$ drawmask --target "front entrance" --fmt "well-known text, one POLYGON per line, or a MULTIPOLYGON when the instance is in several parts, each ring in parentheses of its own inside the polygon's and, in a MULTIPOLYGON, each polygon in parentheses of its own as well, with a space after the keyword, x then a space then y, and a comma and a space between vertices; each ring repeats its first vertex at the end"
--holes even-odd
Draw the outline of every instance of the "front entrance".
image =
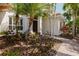
POLYGON ((38 21, 33 21, 33 32, 38 32, 38 21))

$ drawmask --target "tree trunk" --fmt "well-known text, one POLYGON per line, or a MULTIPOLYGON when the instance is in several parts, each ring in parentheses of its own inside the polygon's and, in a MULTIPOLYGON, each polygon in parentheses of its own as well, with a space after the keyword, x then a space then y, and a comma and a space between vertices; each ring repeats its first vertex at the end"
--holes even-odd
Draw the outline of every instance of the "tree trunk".
POLYGON ((33 21, 31 19, 29 22, 29 26, 28 30, 30 33, 30 28, 31 28, 33 21))
POLYGON ((75 25, 76 21, 77 14, 75 12, 75 15, 73 17, 73 22, 72 31, 73 39, 76 35, 76 23, 75 25))
POLYGON ((29 21, 29 26, 27 31, 26 32, 27 36, 29 34, 33 21, 34 18, 30 16, 29 21))
POLYGON ((72 33, 74 39, 75 36, 75 16, 73 16, 73 20, 72 29, 72 33))
POLYGON ((77 12, 76 10, 75 21, 75 37, 77 34, 76 23, 77 16, 77 12))
POLYGON ((20 15, 16 14, 16 34, 18 37, 18 26, 19 16, 20 15))

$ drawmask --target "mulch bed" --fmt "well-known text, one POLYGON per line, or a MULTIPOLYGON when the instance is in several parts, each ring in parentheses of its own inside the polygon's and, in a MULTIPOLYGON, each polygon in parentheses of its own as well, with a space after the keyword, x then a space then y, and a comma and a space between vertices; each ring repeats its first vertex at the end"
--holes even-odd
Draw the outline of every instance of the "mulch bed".
MULTIPOLYGON (((3 53, 0 53, 0 55, 5 56, 52 56, 56 55, 57 51, 56 51, 59 47, 62 42, 63 41, 57 40, 52 38, 52 41, 48 40, 44 40, 44 37, 40 38, 43 40, 41 41, 35 41, 35 43, 33 39, 33 41, 28 39, 26 40, 20 41, 22 40, 16 41, 14 42, 16 43, 12 43, 12 44, 7 42, 6 39, 6 37, 0 37, 0 51, 3 53), (51 43, 51 46, 48 44, 49 43, 51 43), (48 41, 49 42, 47 42, 47 41, 48 41)), ((45 36, 45 38, 46 38, 46 37, 45 36)))

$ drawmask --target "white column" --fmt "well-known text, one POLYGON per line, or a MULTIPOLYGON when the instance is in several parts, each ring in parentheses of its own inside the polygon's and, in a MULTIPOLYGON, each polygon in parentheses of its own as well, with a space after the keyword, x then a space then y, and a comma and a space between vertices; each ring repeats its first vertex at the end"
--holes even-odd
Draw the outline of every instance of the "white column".
POLYGON ((38 31, 42 36, 42 17, 38 17, 38 31))

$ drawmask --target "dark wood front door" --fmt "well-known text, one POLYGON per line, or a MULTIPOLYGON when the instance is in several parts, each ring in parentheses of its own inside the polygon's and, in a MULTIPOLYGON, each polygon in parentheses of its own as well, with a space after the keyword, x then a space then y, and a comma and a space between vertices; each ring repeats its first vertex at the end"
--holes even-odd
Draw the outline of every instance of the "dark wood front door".
POLYGON ((33 21, 33 32, 38 32, 38 22, 37 21, 33 21))

